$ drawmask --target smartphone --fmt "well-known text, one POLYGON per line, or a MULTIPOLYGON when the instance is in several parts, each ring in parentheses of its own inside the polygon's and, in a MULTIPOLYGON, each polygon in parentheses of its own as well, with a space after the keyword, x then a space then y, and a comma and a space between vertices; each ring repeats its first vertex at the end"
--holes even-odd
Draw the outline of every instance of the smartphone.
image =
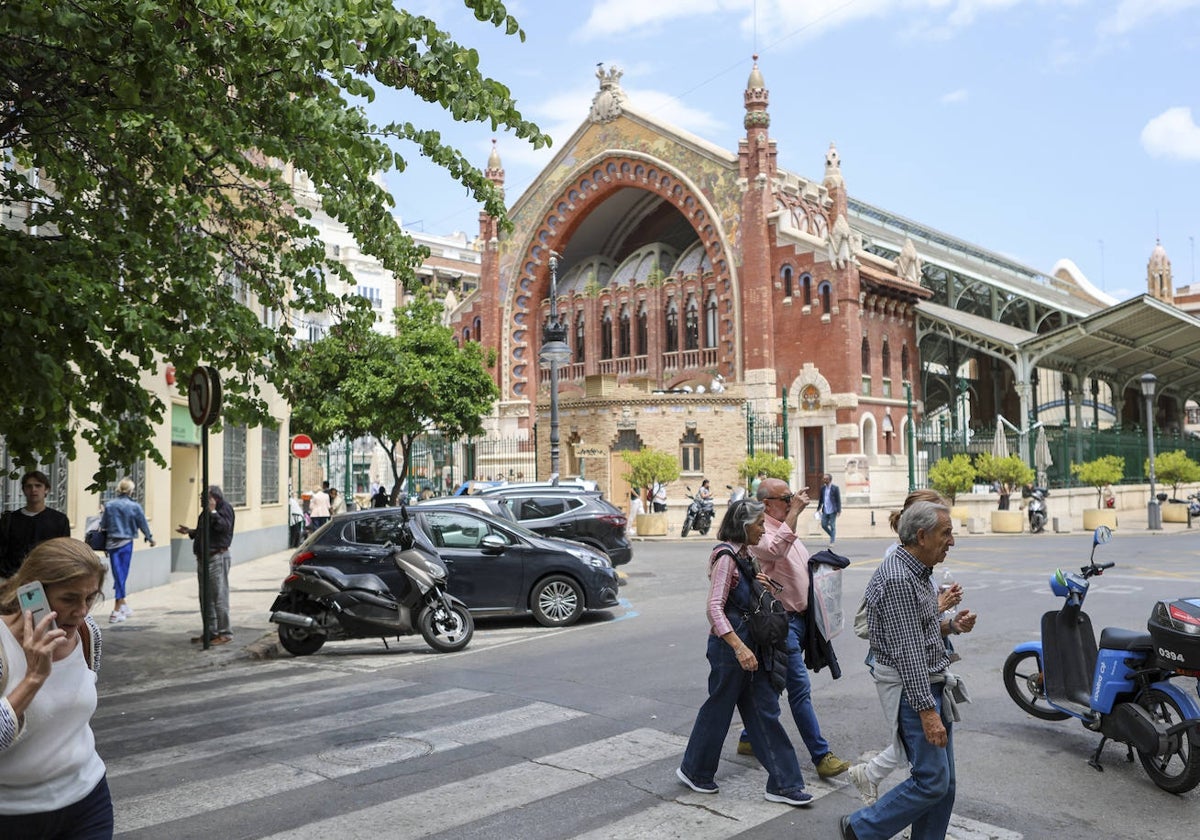
MULTIPOLYGON (((35 581, 19 587, 17 591, 19 609, 23 612, 27 610, 32 611, 32 619, 34 627, 51 611, 43 585, 40 581, 35 581)), ((51 628, 56 627, 55 623, 51 620, 51 628)))

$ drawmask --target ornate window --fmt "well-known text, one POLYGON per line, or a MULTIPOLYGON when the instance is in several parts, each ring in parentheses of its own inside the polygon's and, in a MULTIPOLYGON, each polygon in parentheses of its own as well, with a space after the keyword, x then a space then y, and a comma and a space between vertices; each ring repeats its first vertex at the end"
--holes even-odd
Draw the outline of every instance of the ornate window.
POLYGON ((476 341, 481 341, 482 337, 481 332, 481 318, 476 317, 473 322, 473 334, 476 341))
POLYGON ((603 312, 603 318, 601 340, 601 359, 609 359, 613 358, 613 322, 611 308, 606 306, 603 312))
POLYGON ((575 325, 575 341, 574 356, 576 362, 585 362, 585 324, 584 313, 580 311, 576 314, 575 325))
POLYGON ((890 349, 887 337, 885 335, 882 339, 881 356, 881 364, 882 376, 885 378, 890 378, 891 368, 891 362, 890 349))
POLYGON ((909 351, 907 343, 903 343, 901 350, 901 378, 906 381, 910 381, 910 370, 909 351))
POLYGON ((784 298, 791 298, 793 295, 793 270, 791 266, 783 266, 781 273, 783 286, 784 298))
POLYGON ((864 336, 862 340, 861 349, 861 355, 862 375, 865 377, 871 375, 871 366, 870 345, 868 337, 864 336))
POLYGON ((685 349, 690 350, 695 350, 699 348, 699 314, 698 305, 694 294, 690 294, 687 299, 686 305, 685 324, 685 349))
POLYGON ((223 435, 223 491, 226 499, 232 507, 247 507, 246 477, 247 452, 246 447, 247 427, 243 425, 226 424, 223 435))
POLYGON ((619 323, 619 349, 618 356, 624 358, 631 356, 631 326, 630 313, 628 304, 623 304, 620 310, 619 323))
POLYGON ((819 296, 822 314, 827 315, 831 313, 831 284, 827 281, 822 281, 818 287, 818 296, 819 296))
POLYGON ((820 391, 815 385, 809 384, 802 389, 800 399, 802 408, 806 410, 818 410, 820 407, 820 391))
POLYGON ((637 316, 637 351, 639 355, 647 355, 649 343, 648 340, 648 317, 647 308, 644 301, 640 304, 637 316))
POLYGON ((703 444, 700 438, 692 428, 681 438, 680 451, 680 463, 683 472, 702 473, 703 444))
POLYGON ((709 295, 706 305, 705 318, 705 342, 704 346, 707 348, 713 348, 717 346, 718 336, 718 311, 717 298, 715 292, 709 295))
POLYGON ((805 274, 801 277, 802 297, 804 306, 812 306, 812 279, 810 275, 805 274))
POLYGON ((679 338, 678 307, 674 298, 670 298, 666 313, 666 352, 676 352, 679 348, 679 338))

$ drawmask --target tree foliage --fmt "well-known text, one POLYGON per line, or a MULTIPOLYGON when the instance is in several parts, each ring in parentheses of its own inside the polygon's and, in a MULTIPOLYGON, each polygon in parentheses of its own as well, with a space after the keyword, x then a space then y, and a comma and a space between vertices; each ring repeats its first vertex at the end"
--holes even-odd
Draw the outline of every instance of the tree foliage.
MULTIPOLYGON (((1155 459, 1155 475, 1160 482, 1172 485, 1172 498, 1179 498, 1179 485, 1200 482, 1200 464, 1190 458, 1184 449, 1157 453, 1155 459)), ((1144 461, 1143 468, 1147 475, 1149 471, 1149 458, 1144 461)))
POLYGON ((1035 471, 1024 462, 1019 455, 1014 454, 1003 458, 995 458, 990 452, 982 452, 976 456, 974 465, 978 476, 989 481, 999 481, 1009 492, 1033 481, 1036 476, 1035 471))
MULTIPOLYGON (((379 87, 395 88, 442 107, 452 119, 506 127, 538 148, 550 142, 535 125, 522 119, 507 87, 479 72, 479 55, 426 18, 394 8, 391 0, 323 0, 318 4, 252 0, 142 0, 137 2, 10 0, 0 5, 0 159, 0 207, 10 210, 0 231, 0 354, 11 362, 0 384, 0 432, 19 465, 49 459, 57 447, 72 457, 77 432, 97 450, 102 464, 131 464, 148 453, 165 466, 153 443, 167 407, 144 387, 143 374, 169 362, 185 375, 199 363, 214 365, 222 374, 230 420, 266 421, 265 387, 284 385, 304 313, 330 312, 352 320, 371 314, 361 299, 331 295, 325 278, 347 272, 329 258, 310 219, 315 204, 348 229, 362 248, 408 284, 424 254, 396 225, 378 173, 407 166, 403 154, 421 154, 443 167, 492 214, 503 217, 503 198, 479 171, 434 132, 402 121, 376 126, 361 109, 379 87)), ((524 39, 517 23, 497 0, 462 0, 478 20, 524 39)))
POLYGON ((622 476, 631 486, 651 488, 656 482, 664 485, 677 480, 681 473, 679 461, 674 455, 652 448, 646 448, 636 451, 623 451, 620 455, 631 470, 622 476))
POLYGON ((392 500, 395 504, 409 470, 412 446, 417 437, 434 429, 450 440, 483 434, 481 418, 488 413, 499 392, 486 369, 480 345, 467 341, 461 349, 455 344, 453 331, 440 323, 441 305, 420 295, 409 304, 395 311, 397 335, 387 336, 349 324, 338 325, 329 336, 311 344, 297 363, 286 392, 293 406, 293 426, 310 434, 317 443, 326 443, 337 437, 372 437, 389 453, 393 477, 392 500))
POLYGON ((949 498, 952 505, 955 503, 957 494, 971 490, 975 481, 977 473, 968 454, 959 453, 950 458, 941 458, 929 468, 928 476, 931 486, 940 493, 949 498))
POLYGON ((765 472, 767 476, 789 482, 792 474, 792 464, 790 460, 769 452, 758 452, 744 460, 739 468, 739 476, 743 478, 749 483, 755 478, 760 470, 765 472))
POLYGON ((1088 462, 1078 463, 1071 463, 1070 468, 1071 472, 1082 483, 1093 487, 1097 490, 1098 498, 1097 508, 1103 508, 1103 488, 1107 485, 1117 483, 1124 477, 1125 461, 1124 457, 1113 455, 1106 455, 1088 462))

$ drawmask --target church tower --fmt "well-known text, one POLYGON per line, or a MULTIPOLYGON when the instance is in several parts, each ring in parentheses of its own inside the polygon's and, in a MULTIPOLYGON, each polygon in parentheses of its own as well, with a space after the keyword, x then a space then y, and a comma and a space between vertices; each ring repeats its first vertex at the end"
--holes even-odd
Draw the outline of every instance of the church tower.
MULTIPOLYGON (((480 282, 479 335, 471 335, 471 339, 486 347, 501 347, 501 321, 503 306, 500 295, 499 264, 499 220, 482 209, 479 215, 479 239, 481 246, 480 282)), ((484 173, 503 197, 505 176, 495 139, 484 173)), ((493 367, 492 373, 497 385, 501 385, 501 371, 498 365, 493 367)))
POLYGON ((1156 241, 1156 245, 1148 262, 1147 273, 1148 293, 1155 298, 1169 304, 1174 304, 1174 290, 1171 263, 1160 241, 1156 241))

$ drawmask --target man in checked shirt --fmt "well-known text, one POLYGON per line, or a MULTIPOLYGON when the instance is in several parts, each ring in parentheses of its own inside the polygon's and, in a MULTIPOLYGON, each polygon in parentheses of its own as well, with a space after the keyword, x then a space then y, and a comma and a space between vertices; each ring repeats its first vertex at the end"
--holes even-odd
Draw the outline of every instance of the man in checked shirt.
MULTIPOLYGON (((887 716, 893 721, 912 767, 911 776, 879 798, 876 804, 841 818, 840 829, 842 840, 886 840, 911 824, 913 840, 941 840, 945 838, 956 794, 951 715, 957 678, 948 672, 949 658, 943 641, 932 571, 955 543, 948 507, 930 502, 916 502, 903 512, 897 528, 901 545, 873 574, 865 591, 872 653, 875 659, 873 672, 887 716)), ((976 615, 963 609, 951 620, 950 633, 971 632, 976 615)))

